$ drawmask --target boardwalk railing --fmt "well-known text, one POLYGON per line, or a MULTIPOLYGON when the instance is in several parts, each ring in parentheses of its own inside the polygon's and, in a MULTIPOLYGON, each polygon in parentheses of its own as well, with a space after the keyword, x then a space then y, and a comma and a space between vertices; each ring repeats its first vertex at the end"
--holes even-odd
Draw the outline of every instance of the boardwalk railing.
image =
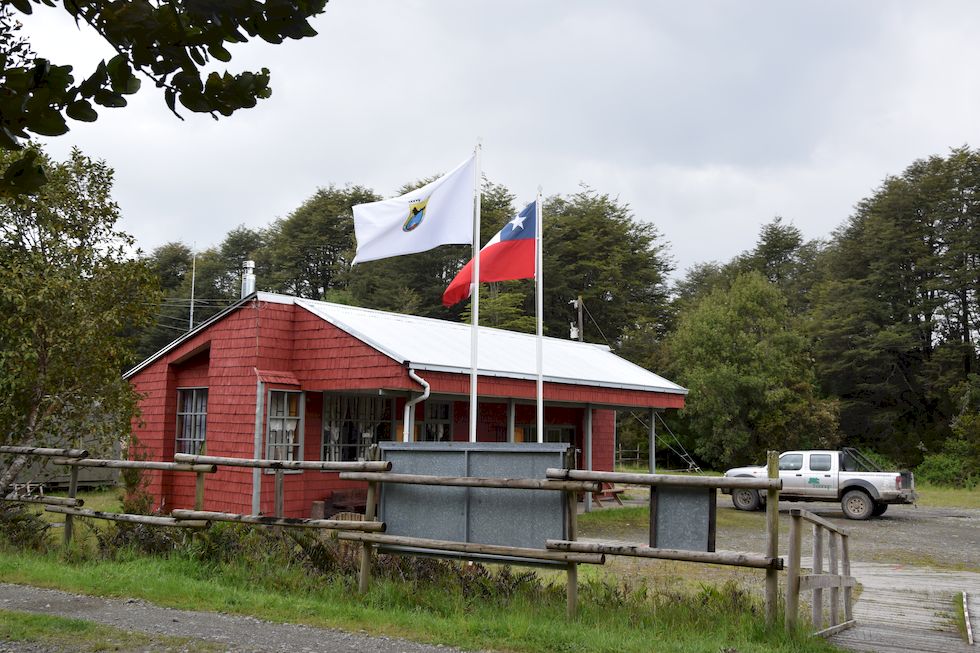
POLYGON ((829 636, 855 625, 852 609, 853 591, 856 581, 850 574, 848 535, 846 531, 810 512, 800 509, 792 509, 790 513, 791 519, 785 607, 785 626, 788 632, 794 628, 798 619, 800 594, 805 591, 812 591, 812 622, 816 635, 829 636), (812 525, 813 537, 813 553, 812 574, 801 574, 801 550, 804 522, 812 525), (824 589, 829 593, 829 624, 824 628, 824 589), (843 620, 839 619, 841 603, 843 603, 843 620), (826 559, 824 547, 825 533, 827 542, 826 559), (823 570, 827 561, 827 571, 823 570))

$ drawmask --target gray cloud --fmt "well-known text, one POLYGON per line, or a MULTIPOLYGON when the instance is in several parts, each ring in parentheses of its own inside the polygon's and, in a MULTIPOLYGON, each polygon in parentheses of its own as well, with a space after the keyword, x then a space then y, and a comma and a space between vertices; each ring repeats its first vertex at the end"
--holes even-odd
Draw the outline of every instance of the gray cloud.
MULTIPOLYGON (((116 195, 125 213, 124 225, 146 250, 178 238, 201 248, 217 243, 238 223, 260 228, 299 205, 318 186, 353 181, 390 195, 404 182, 455 166, 482 136, 485 174, 528 199, 540 183, 548 194, 574 192, 581 180, 630 204, 640 219, 653 221, 670 241, 680 270, 702 260, 725 260, 753 244, 760 225, 781 214, 811 237, 826 237, 886 175, 898 173, 914 159, 977 141, 980 77, 974 73, 980 50, 975 34, 980 5, 972 2, 916 3, 786 2, 515 2, 333 1, 316 24, 321 36, 276 47, 256 42, 235 48, 232 69, 266 66, 273 71, 273 98, 218 123, 205 116, 172 117, 149 86, 125 110, 105 111, 101 120, 48 143, 57 156, 75 143, 88 154, 106 159, 117 171, 116 195)), ((39 52, 89 68, 105 51, 58 10, 39 11, 25 21, 39 52)))

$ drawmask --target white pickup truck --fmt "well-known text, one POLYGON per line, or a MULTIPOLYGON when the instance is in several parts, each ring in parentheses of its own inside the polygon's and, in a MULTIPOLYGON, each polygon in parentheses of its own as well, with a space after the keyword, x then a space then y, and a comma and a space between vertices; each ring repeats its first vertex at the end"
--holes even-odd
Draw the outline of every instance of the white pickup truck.
MULTIPOLYGON (((780 500, 840 502, 845 516, 850 519, 862 520, 882 515, 890 504, 909 504, 915 502, 914 480, 910 472, 885 472, 857 450, 846 447, 843 451, 821 450, 783 452, 779 458, 779 477, 784 481, 779 496, 780 500)), ((735 508, 748 511, 760 509, 764 505, 765 495, 756 490, 738 489, 725 489, 723 493, 731 493, 735 508)), ((766 478, 767 470, 763 465, 730 469, 725 473, 725 477, 743 477, 766 478)))

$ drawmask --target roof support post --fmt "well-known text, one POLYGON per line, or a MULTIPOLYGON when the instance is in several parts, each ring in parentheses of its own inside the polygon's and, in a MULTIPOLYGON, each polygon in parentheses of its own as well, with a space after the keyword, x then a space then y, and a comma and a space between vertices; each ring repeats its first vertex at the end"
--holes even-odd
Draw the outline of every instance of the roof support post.
MULTIPOLYGON (((585 439, 584 444, 585 452, 584 459, 586 471, 593 471, 593 460, 592 456, 593 446, 593 410, 591 404, 586 404, 585 411, 585 439)), ((585 495, 585 504, 584 508, 585 512, 591 512, 592 497, 592 493, 588 491, 585 495)))
POLYGON ((507 443, 514 443, 515 439, 515 402, 513 398, 509 398, 507 405, 507 443))
MULTIPOLYGON (((257 379, 256 392, 255 424, 254 429, 253 458, 258 459, 265 458, 262 451, 263 431, 264 401, 265 388, 263 382, 257 379)), ((256 468, 252 470, 252 501, 251 512, 254 516, 260 514, 261 480, 262 477, 260 469, 256 468)))
POLYGON ((656 473, 656 453, 655 449, 656 443, 656 425, 657 411, 655 408, 651 408, 649 413, 650 417, 649 438, 649 470, 651 474, 656 473))

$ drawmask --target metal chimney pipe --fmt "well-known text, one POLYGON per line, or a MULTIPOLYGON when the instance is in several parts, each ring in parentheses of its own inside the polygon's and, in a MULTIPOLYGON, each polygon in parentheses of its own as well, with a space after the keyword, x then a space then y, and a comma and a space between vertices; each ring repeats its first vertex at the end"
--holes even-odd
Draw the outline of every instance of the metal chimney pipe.
POLYGON ((254 272, 255 266, 255 262, 251 260, 247 260, 243 262, 243 269, 241 287, 241 298, 245 298, 255 292, 256 282, 256 278, 254 272))

